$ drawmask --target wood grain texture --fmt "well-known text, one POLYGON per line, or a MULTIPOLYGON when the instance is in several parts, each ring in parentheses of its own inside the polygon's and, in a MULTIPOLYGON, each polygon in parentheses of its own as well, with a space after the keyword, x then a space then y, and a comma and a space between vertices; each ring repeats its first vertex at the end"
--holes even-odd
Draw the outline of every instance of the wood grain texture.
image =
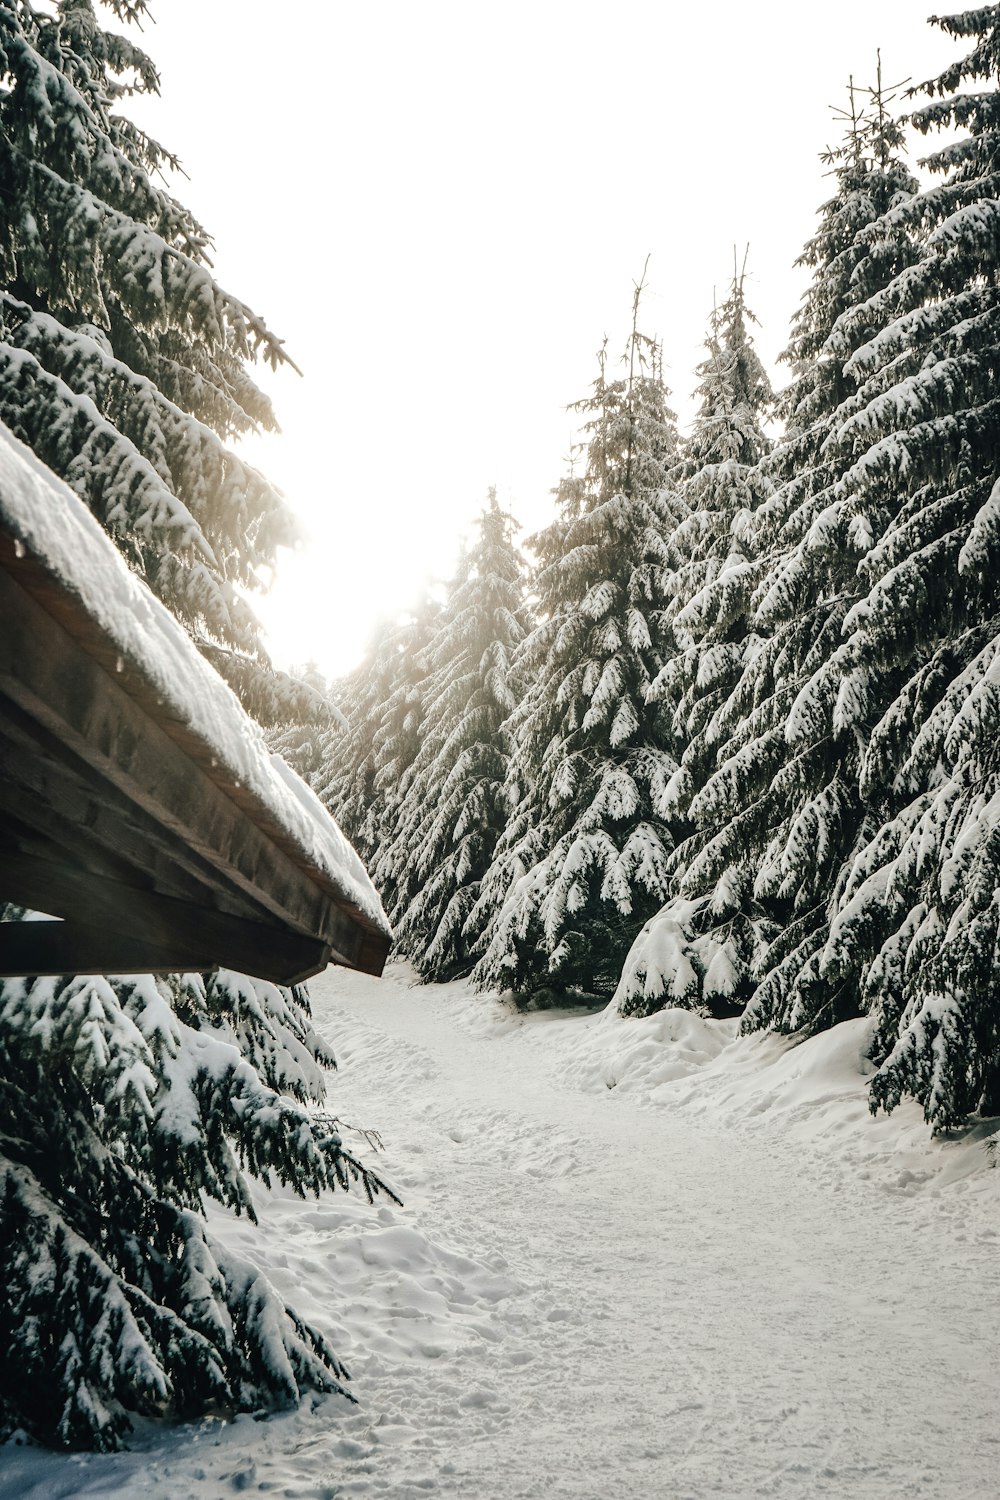
MULTIPOLYGON (((204 968, 216 963, 287 983, 319 970, 323 954, 346 966, 380 974, 390 941, 283 832, 277 836, 273 817, 219 766, 210 750, 168 715, 136 668, 129 668, 78 603, 30 557, 0 535, 0 898, 101 926, 111 915, 99 890, 113 891, 117 911, 128 912, 129 936, 143 935, 154 957, 169 941, 180 958, 171 968, 191 968, 180 956, 205 957, 204 968)), ((63 932, 58 939, 64 951, 71 939, 63 932)))

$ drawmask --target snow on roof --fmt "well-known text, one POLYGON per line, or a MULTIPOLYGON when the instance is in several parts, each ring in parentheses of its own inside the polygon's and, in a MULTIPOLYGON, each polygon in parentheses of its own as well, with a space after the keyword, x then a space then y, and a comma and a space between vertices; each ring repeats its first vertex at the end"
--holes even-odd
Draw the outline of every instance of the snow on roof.
POLYGON ((227 770, 244 796, 248 793, 297 847, 304 862, 313 867, 382 931, 389 934, 389 924, 362 862, 319 800, 279 756, 270 754, 259 728, 249 717, 230 688, 198 651, 183 627, 128 568, 123 557, 79 498, 0 422, 0 526, 75 598, 120 654, 123 664, 138 672, 162 703, 164 716, 178 721, 204 748, 212 763, 227 770))

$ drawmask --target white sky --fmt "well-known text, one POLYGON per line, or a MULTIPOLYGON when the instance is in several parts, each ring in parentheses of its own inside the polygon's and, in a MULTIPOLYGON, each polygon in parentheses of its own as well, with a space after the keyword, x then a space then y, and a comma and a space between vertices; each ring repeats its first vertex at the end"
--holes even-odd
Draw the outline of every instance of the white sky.
POLYGON ((633 282, 651 253, 644 327, 662 338, 674 403, 684 419, 712 298, 731 276, 733 245, 750 243, 750 300, 762 324, 757 345, 772 368, 805 282, 791 268, 828 190, 817 153, 841 135, 828 107, 845 103, 847 78, 871 82, 880 45, 886 80, 930 77, 960 53, 923 18, 928 7, 899 0, 758 0, 682 6, 669 0, 539 0, 488 7, 465 0, 285 0, 152 0, 156 23, 141 39, 161 70, 163 100, 131 109, 184 163, 190 179, 175 189, 215 235, 218 279, 266 317, 305 374, 282 373, 272 388, 284 432, 252 455, 289 495, 312 537, 298 554, 284 554, 271 597, 260 606, 279 665, 313 659, 330 675, 353 666, 377 617, 407 606, 427 577, 446 575, 491 483, 528 531, 546 523, 574 428, 564 406, 588 390, 603 334, 616 352, 626 336, 633 282))

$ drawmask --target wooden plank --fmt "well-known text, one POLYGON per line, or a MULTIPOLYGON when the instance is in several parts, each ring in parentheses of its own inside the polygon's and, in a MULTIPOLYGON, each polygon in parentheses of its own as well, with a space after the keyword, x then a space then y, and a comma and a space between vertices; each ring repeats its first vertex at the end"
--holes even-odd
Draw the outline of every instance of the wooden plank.
POLYGON ((189 955, 200 955, 204 961, 194 967, 222 966, 282 984, 298 983, 324 970, 330 961, 329 944, 278 926, 249 922, 214 910, 105 879, 96 880, 84 870, 9 848, 0 849, 0 901, 24 905, 99 933, 137 936, 150 952, 160 955, 157 969, 178 972, 190 967, 189 955))
POLYGON ((0 530, 0 566, 24 590, 125 693, 224 794, 290 862, 331 898, 333 903, 369 936, 361 939, 360 950, 368 955, 367 966, 370 972, 380 973, 391 943, 381 926, 337 889, 326 872, 316 867, 263 803, 249 789, 241 785, 186 723, 176 720, 135 664, 125 658, 83 607, 30 553, 18 556, 18 546, 13 538, 0 530))
POLYGON ((389 947, 388 939, 339 905, 261 831, 84 650, 6 573, 0 570, 0 611, 6 627, 0 635, 0 688, 17 706, 180 841, 187 843, 211 870, 221 893, 234 887, 262 909, 262 914, 329 944, 334 960, 378 974, 389 947))
POLYGON ((57 921, 28 921, 24 922, 0 922, 0 978, 85 975, 167 974, 214 970, 217 966, 206 953, 191 944, 186 951, 175 945, 168 954, 140 936, 57 921))
POLYGON ((156 822, 34 722, 0 693, 0 827, 7 830, 8 840, 29 852, 79 865, 100 877, 107 877, 207 905, 253 920, 260 919, 260 908, 233 885, 224 890, 215 871, 191 851, 188 845, 156 822))

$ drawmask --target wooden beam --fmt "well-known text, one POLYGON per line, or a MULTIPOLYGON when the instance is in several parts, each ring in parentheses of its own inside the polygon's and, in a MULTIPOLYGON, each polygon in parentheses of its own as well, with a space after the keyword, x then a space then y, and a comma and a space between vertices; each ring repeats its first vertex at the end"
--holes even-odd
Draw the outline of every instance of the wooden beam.
POLYGON ((24 550, 12 536, 0 529, 0 570, 6 570, 11 578, 76 644, 147 715, 256 826, 280 850, 322 890, 332 895, 334 903, 378 940, 365 948, 381 948, 383 962, 390 944, 383 925, 351 900, 327 871, 316 866, 296 839, 280 823, 269 808, 249 787, 245 787, 184 720, 177 719, 140 668, 121 653, 119 647, 60 580, 49 573, 40 560, 24 550))
POLYGON ((224 887, 217 874, 180 839, 163 828, 79 758, 68 753, 55 737, 33 721, 0 692, 0 827, 8 832, 6 840, 32 853, 92 871, 96 877, 108 877, 155 890, 164 895, 200 902, 254 920, 260 919, 260 907, 234 886, 224 887))
POLYGON ((162 974, 212 971, 219 966, 208 955, 191 944, 185 952, 175 945, 168 953, 138 935, 109 930, 106 926, 96 929, 75 923, 55 921, 28 921, 24 922, 0 922, 0 978, 108 974, 162 974))
MULTIPOLYGON (((236 891, 260 909, 262 916, 328 945, 335 961, 379 974, 389 948, 389 938, 299 867, 247 813, 235 803, 117 682, 7 573, 0 569, 0 612, 5 624, 0 636, 0 689, 27 715, 182 844, 188 845, 212 874, 213 883, 224 902, 226 891, 236 891)), ((247 963, 233 965, 255 972, 247 963)))
MULTIPOLYGON (((14 902, 60 918, 98 935, 106 931, 117 941, 131 936, 156 958, 157 970, 176 973, 186 969, 222 966, 282 984, 296 984, 324 970, 330 961, 330 947, 326 942, 262 922, 251 922, 205 907, 105 879, 95 880, 86 871, 10 848, 0 849, 0 901, 14 902), (191 955, 202 960, 191 965, 191 955)), ((132 972, 145 972, 145 966, 140 963, 132 972)))

